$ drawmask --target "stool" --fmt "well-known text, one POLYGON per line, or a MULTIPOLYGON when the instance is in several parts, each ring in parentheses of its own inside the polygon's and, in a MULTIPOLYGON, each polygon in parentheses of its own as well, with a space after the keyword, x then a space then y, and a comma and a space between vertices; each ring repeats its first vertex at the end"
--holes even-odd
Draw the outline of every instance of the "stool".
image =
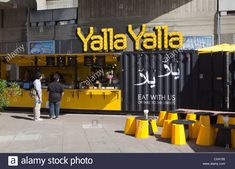
POLYGON ((217 116, 217 120, 216 124, 224 124, 223 115, 219 115, 217 116))
POLYGON ((213 145, 215 142, 215 128, 214 128, 210 126, 201 125, 200 128, 198 136, 196 142, 197 145, 208 146, 213 145))
POLYGON ((148 138, 149 134, 149 127, 148 120, 137 120, 137 129, 135 133, 135 137, 138 138, 148 138))
POLYGON ((172 120, 165 120, 163 126, 161 136, 163 138, 171 138, 172 125, 171 121, 172 123, 172 120))
POLYGON ((199 121, 202 125, 206 126, 210 126, 210 116, 208 115, 201 115, 199 121))
POLYGON ((158 126, 163 126, 163 124, 167 117, 167 112, 165 111, 160 111, 157 123, 158 126))
POLYGON ((176 113, 168 113, 167 118, 167 120, 178 120, 178 114, 176 113))
POLYGON ((171 143, 173 144, 182 145, 186 144, 185 132, 184 125, 182 124, 172 124, 172 134, 171 143))
POLYGON ((197 139, 201 124, 200 123, 197 119, 195 123, 196 124, 189 125, 189 138, 193 139, 197 139))
POLYGON ((136 121, 134 116, 129 116, 131 117, 127 117, 125 126, 124 133, 128 135, 134 135, 136 130, 136 121))
POLYGON ((197 134, 199 130, 199 127, 197 131, 195 128, 197 127, 196 124, 197 123, 196 119, 196 114, 193 114, 191 113, 186 115, 186 120, 192 120, 196 121, 196 123, 194 124, 190 124, 189 127, 189 138, 191 139, 195 139, 197 136, 197 134))
POLYGON ((150 131, 148 132, 152 134, 153 132, 153 134, 157 132, 158 132, 157 123, 156 119, 151 119, 149 123, 150 123, 150 127, 149 129, 150 131))
POLYGON ((231 132, 231 140, 232 148, 235 148, 235 129, 232 129, 231 132))
POLYGON ((235 125, 235 117, 229 117, 229 124, 231 125, 235 125))
POLYGON ((196 114, 195 114, 190 113, 186 115, 186 120, 196 120, 196 114))

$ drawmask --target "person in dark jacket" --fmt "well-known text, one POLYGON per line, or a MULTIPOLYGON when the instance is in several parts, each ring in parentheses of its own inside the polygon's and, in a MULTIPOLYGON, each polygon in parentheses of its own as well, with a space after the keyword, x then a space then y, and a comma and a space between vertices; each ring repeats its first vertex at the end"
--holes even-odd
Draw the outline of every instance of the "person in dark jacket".
POLYGON ((49 98, 49 104, 50 114, 50 118, 53 119, 59 118, 60 108, 60 104, 62 97, 64 93, 64 87, 59 82, 59 76, 58 74, 54 74, 53 77, 53 82, 49 84, 48 88, 49 98))

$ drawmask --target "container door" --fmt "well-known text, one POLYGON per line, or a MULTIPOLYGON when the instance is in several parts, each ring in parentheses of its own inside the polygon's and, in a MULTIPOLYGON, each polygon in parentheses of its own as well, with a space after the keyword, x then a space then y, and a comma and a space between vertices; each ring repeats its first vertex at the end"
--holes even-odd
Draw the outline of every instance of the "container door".
POLYGON ((224 110, 225 108, 225 87, 224 89, 226 79, 225 70, 225 57, 222 55, 218 53, 219 54, 203 54, 199 56, 199 88, 198 99, 199 109, 214 110, 224 110))

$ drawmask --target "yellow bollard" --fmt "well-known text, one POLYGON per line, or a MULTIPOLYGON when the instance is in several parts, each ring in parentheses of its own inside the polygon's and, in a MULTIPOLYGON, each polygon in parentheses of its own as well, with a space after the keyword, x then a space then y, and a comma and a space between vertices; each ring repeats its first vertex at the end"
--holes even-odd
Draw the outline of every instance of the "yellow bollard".
POLYGON ((167 117, 167 112, 165 111, 160 111, 157 123, 158 126, 163 126, 163 124, 167 117))
POLYGON ((229 124, 231 125, 235 125, 235 117, 229 117, 229 124))
POLYGON ((210 126, 210 116, 208 115, 201 115, 199 119, 199 121, 202 125, 206 126, 210 126))
POLYGON ((137 120, 137 129, 135 135, 136 138, 148 138, 149 134, 149 127, 148 120, 137 120))
POLYGON ((215 141, 215 128, 214 128, 210 126, 201 125, 200 128, 197 140, 196 139, 196 143, 197 145, 208 146, 214 145, 215 141))
POLYGON ((176 113, 168 113, 167 118, 167 120, 178 120, 178 114, 176 113))
POLYGON ((186 115, 186 120, 196 120, 196 114, 195 114, 190 113, 186 115))
POLYGON ((157 123, 156 120, 157 119, 151 119, 150 122, 151 127, 153 132, 154 133, 158 132, 157 124, 155 123, 157 123))
POLYGON ((172 123, 172 120, 165 120, 163 126, 161 136, 163 138, 171 138, 172 125, 171 121, 172 123))
POLYGON ((124 133, 128 135, 134 135, 136 131, 136 121, 134 116, 129 116, 131 117, 127 117, 125 126, 124 133))
POLYGON ((217 122, 215 123, 220 124, 224 124, 223 115, 218 115, 217 118, 217 122))
POLYGON ((174 144, 181 145, 185 145, 186 143, 185 131, 184 126, 183 124, 172 124, 172 134, 171 143, 174 144))
POLYGON ((232 148, 235 148, 235 129, 232 129, 231 132, 231 138, 232 148))

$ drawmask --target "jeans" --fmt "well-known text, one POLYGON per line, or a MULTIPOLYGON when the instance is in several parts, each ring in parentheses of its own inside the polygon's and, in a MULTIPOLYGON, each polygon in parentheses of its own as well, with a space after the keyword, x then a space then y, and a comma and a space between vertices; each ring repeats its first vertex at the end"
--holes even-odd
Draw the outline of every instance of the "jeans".
POLYGON ((37 120, 40 118, 40 113, 41 105, 41 101, 40 103, 38 99, 35 100, 34 111, 34 119, 37 120))
POLYGON ((49 105, 50 113, 50 117, 53 118, 55 117, 58 118, 60 111, 60 102, 50 102, 49 105))

